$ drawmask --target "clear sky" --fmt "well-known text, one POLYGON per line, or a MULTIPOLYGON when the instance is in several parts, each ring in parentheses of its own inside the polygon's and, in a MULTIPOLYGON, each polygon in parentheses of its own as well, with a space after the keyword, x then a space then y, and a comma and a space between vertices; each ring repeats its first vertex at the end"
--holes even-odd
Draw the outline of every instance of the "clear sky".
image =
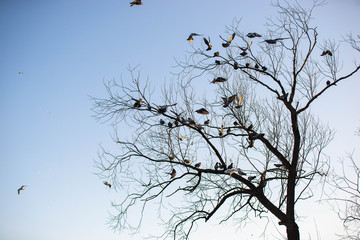
MULTIPOLYGON (((94 164, 100 144, 109 145, 111 128, 106 124, 97 123, 92 117, 90 96, 106 97, 103 81, 123 78, 126 82, 126 66, 141 64, 142 76, 159 85, 171 78, 171 72, 175 63, 174 58, 183 59, 190 47, 186 39, 192 31, 215 37, 224 33, 226 25, 230 25, 234 17, 243 19, 241 28, 245 32, 265 32, 265 17, 276 14, 267 1, 219 0, 143 0, 144 5, 129 7, 129 0, 0 0, 0 169, 0 239, 13 240, 52 240, 143 239, 139 236, 132 238, 125 233, 121 235, 110 230, 106 224, 111 201, 116 200, 120 193, 107 189, 95 174, 94 164), (22 185, 29 186, 18 196, 17 189, 22 185)), ((354 132, 360 125, 359 95, 360 75, 352 78, 327 92, 322 98, 314 104, 313 111, 336 132, 335 139, 326 151, 335 166, 339 158, 359 147, 359 138, 354 136, 354 132)), ((329 0, 327 4, 314 12, 314 23, 317 27, 321 38, 339 40, 349 32, 360 34, 360 0, 329 0)), ((316 239, 315 228, 322 239, 336 239, 335 233, 341 232, 342 226, 328 206, 310 202, 301 205, 304 211, 300 224, 302 237, 316 239)), ((260 222, 234 232, 230 224, 220 228, 210 224, 200 224, 192 239, 214 239, 218 236, 230 239, 263 239, 260 234, 252 231, 260 222)), ((357 56, 345 52, 341 54, 345 70, 357 56)), ((150 224, 146 222, 144 232, 151 233, 150 224)), ((299 1, 308 6, 310 1, 299 1)), ((157 221, 149 216, 148 221, 157 221)), ((275 239, 272 235, 266 239, 275 239)), ((271 222, 269 228, 274 228, 271 222)))

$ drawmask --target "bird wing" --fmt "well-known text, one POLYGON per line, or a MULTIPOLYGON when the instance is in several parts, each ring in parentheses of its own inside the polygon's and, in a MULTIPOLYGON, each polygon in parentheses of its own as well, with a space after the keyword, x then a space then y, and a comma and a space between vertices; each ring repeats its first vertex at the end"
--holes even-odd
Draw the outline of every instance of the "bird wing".
POLYGON ((239 97, 238 105, 241 105, 242 100, 242 96, 239 97))
POLYGON ((231 43, 235 36, 235 33, 233 33, 228 41, 229 45, 231 43))

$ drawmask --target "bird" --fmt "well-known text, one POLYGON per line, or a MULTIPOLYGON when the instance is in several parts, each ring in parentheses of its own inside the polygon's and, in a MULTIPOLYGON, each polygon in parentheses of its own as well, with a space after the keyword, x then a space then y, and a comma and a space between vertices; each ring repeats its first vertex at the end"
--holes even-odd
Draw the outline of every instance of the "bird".
POLYGON ((282 167, 282 164, 274 164, 275 167, 282 167))
POLYGON ((183 141, 185 137, 186 136, 183 136, 178 139, 182 141, 183 141))
POLYGON ((236 71, 239 67, 239 64, 235 61, 234 60, 234 65, 233 66, 236 71))
POLYGON ((173 168, 171 174, 170 172, 171 178, 172 179, 176 177, 176 170, 174 169, 173 168))
POLYGON ((194 120, 190 118, 187 119, 189 120, 187 120, 189 125, 191 126, 195 126, 196 124, 194 120))
POLYGON ((288 38, 278 38, 274 39, 268 39, 264 40, 266 43, 271 44, 276 44, 278 40, 279 41, 287 39, 290 39, 288 38))
POLYGON ((171 155, 170 157, 169 155, 169 158, 171 161, 175 159, 175 156, 171 155))
POLYGON ((162 126, 165 122, 163 119, 160 119, 160 123, 162 126))
POLYGON ((188 159, 184 159, 184 161, 186 164, 190 164, 192 162, 188 159))
POLYGON ((168 127, 171 128, 173 127, 173 124, 170 122, 168 122, 168 127))
POLYGON ((264 72, 268 70, 267 69, 265 66, 262 66, 262 69, 264 72))
POLYGON ((218 65, 222 64, 221 63, 220 60, 215 60, 215 64, 218 65))
POLYGON ((218 78, 214 78, 214 80, 210 83, 215 83, 213 84, 223 82, 227 81, 227 79, 222 77, 216 77, 218 78))
POLYGON ((196 113, 207 115, 205 114, 209 114, 209 113, 205 108, 201 108, 195 111, 198 112, 196 113))
POLYGON ((205 122, 204 120, 204 125, 208 125, 210 122, 210 120, 208 118, 205 122))
POLYGON ((242 55, 243 57, 247 55, 247 53, 248 52, 244 51, 240 53, 241 57, 242 55))
POLYGON ((286 93, 278 97, 279 100, 286 101, 287 97, 288 97, 288 93, 286 93))
POLYGON ((201 162, 197 163, 195 165, 196 168, 200 168, 201 164, 201 162))
MULTIPOLYGON (((229 39, 229 40, 225 42, 227 43, 222 43, 222 46, 225 48, 229 46, 233 40, 235 36, 235 33, 233 33, 229 39)), ((225 41, 224 38, 223 40, 225 41)))
POLYGON ((255 140, 256 140, 260 138, 260 137, 264 137, 266 135, 263 133, 253 133, 249 134, 249 140, 252 140, 250 141, 255 140))
POLYGON ((233 163, 231 163, 228 167, 228 169, 232 169, 233 167, 233 163))
POLYGON ((177 120, 176 119, 174 123, 177 128, 179 125, 179 121, 177 120))
POLYGON ((166 112, 168 107, 167 105, 163 106, 160 106, 157 111, 159 114, 162 114, 166 112))
POLYGON ((222 136, 223 134, 223 125, 221 125, 221 127, 219 131, 219 136, 222 136))
POLYGON ((20 192, 20 191, 25 190, 25 187, 28 187, 26 185, 22 185, 17 191, 19 196, 20 192))
POLYGON ((20 72, 17 74, 22 75, 23 75, 23 72, 20 72))
POLYGON ((330 80, 326 81, 327 86, 328 86, 332 83, 329 81, 330 80))
POLYGON ((327 55, 332 56, 333 55, 331 51, 329 50, 324 50, 320 56, 326 56, 327 55))
POLYGON ((194 41, 193 37, 196 36, 200 36, 200 34, 195 33, 191 33, 187 39, 187 41, 192 42, 194 41))
POLYGON ((142 101, 141 97, 140 99, 137 100, 135 99, 134 98, 135 102, 133 106, 134 108, 138 108, 141 107, 142 101))
POLYGON ((250 181, 254 180, 256 177, 257 176, 249 176, 248 179, 250 181))
POLYGON ((238 103, 235 107, 235 108, 239 108, 243 105, 241 105, 242 100, 242 96, 240 96, 238 102, 238 103))
POLYGON ((208 51, 212 49, 212 45, 210 41, 210 36, 208 41, 206 38, 203 38, 204 41, 207 46, 206 52, 207 51, 208 51))
POLYGON ((251 131, 253 128, 253 124, 250 124, 248 128, 246 129, 249 131, 251 131))
POLYGON ((248 142, 249 144, 247 148, 251 148, 254 147, 254 140, 249 140, 248 142))
POLYGON ((110 189, 112 185, 108 182, 106 181, 102 182, 104 183, 104 185, 108 186, 110 189))
POLYGON ((215 171, 217 171, 219 169, 219 165, 220 165, 217 161, 216 164, 214 166, 215 171))
POLYGON ((248 69, 250 67, 250 63, 246 63, 245 65, 248 69))
POLYGON ((236 121, 235 120, 233 124, 236 126, 238 125, 238 122, 236 121))
POLYGON ((236 95, 233 95, 227 98, 228 97, 222 97, 223 103, 224 101, 223 107, 225 108, 229 106, 234 99, 235 99, 236 95))
POLYGON ((212 56, 216 57, 220 56, 220 53, 218 51, 213 53, 215 54, 212 56))
POLYGON ((130 7, 132 7, 134 5, 142 5, 144 4, 140 1, 142 0, 135 0, 132 2, 130 2, 130 7))
POLYGON ((260 68, 258 67, 260 66, 256 63, 254 67, 256 69, 260 68))
POLYGON ((261 35, 255 32, 251 33, 248 33, 246 36, 250 38, 261 37, 261 35))
POLYGON ((239 175, 246 175, 245 171, 244 173, 240 168, 231 168, 233 169, 229 169, 225 170, 225 173, 227 173, 231 176, 233 174, 237 172, 239 175))

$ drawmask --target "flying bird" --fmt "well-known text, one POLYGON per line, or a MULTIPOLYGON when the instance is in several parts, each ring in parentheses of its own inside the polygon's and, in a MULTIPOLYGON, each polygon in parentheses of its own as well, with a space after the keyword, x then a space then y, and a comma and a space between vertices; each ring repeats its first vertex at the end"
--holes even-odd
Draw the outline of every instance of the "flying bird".
POLYGON ((132 2, 130 2, 130 7, 132 7, 134 5, 143 5, 142 1, 141 3, 142 0, 135 0, 132 2))
POLYGON ((208 41, 206 38, 203 38, 204 41, 207 46, 206 52, 207 51, 208 51, 212 49, 212 45, 210 41, 210 36, 208 41))
POLYGON ((20 72, 17 74, 22 75, 23 75, 23 72, 20 72))
POLYGON ((233 95, 227 98, 228 97, 222 97, 223 103, 224 101, 223 107, 225 108, 229 106, 234 99, 235 99, 236 95, 233 95))
POLYGON ((205 114, 209 114, 209 113, 205 108, 201 108, 195 111, 198 112, 196 113, 207 115, 205 114))
POLYGON ((182 136, 182 137, 178 139, 182 141, 183 141, 185 137, 186 136, 182 136))
POLYGON ((196 168, 200 168, 201 164, 201 162, 197 163, 195 165, 196 168))
POLYGON ((218 83, 227 81, 227 79, 222 77, 216 77, 218 78, 214 78, 214 80, 210 83, 218 83))
POLYGON ((193 37, 196 36, 202 36, 199 34, 195 33, 191 33, 187 39, 187 41, 192 42, 194 41, 193 37))
POLYGON ((176 170, 174 169, 173 168, 171 174, 170 172, 171 178, 172 179, 176 177, 176 170))
POLYGON ((326 81, 327 86, 328 86, 332 83, 329 81, 330 80, 326 81))
POLYGON ((135 102, 133 106, 134 108, 138 108, 141 107, 142 101, 141 97, 140 99, 137 100, 135 99, 134 98, 135 102))
POLYGON ((240 96, 238 102, 238 103, 235 107, 235 108, 239 108, 243 105, 241 105, 242 99, 244 97, 240 96))
POLYGON ((248 33, 246 36, 250 38, 261 37, 261 35, 255 32, 251 33, 248 33))
POLYGON ((278 38, 274 39, 268 39, 264 40, 266 43, 271 44, 275 44, 279 41, 287 39, 290 39, 288 38, 278 38))
POLYGON ((326 56, 327 55, 332 56, 333 55, 331 51, 329 50, 325 50, 325 52, 324 50, 320 56, 326 56))
POLYGON ((26 185, 22 185, 17 191, 19 196, 20 192, 20 191, 25 190, 25 187, 28 187, 26 185))
POLYGON ((222 45, 225 49, 226 48, 230 45, 233 40, 235 36, 235 33, 233 33, 227 42, 226 40, 225 40, 220 36, 220 38, 224 40, 224 41, 226 41, 226 43, 222 43, 222 45))
POLYGON ((102 182, 104 183, 104 185, 108 186, 110 189, 112 185, 108 182, 106 181, 102 182))
POLYGON ((173 127, 173 124, 170 122, 168 122, 168 127, 171 128, 173 127))

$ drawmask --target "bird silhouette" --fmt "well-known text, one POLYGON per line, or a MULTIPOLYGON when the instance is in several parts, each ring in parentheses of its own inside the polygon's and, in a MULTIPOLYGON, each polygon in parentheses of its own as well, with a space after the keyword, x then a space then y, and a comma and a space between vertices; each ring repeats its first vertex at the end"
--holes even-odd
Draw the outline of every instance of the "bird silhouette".
POLYGON ((249 131, 253 130, 253 124, 250 124, 248 128, 246 129, 249 131))
POLYGON ((164 106, 162 106, 158 107, 157 111, 159 114, 163 114, 163 113, 167 112, 167 110, 168 106, 166 105, 164 106))
POLYGON ((23 75, 23 72, 20 72, 17 74, 22 75, 23 75))
POLYGON ((277 42, 283 40, 288 39, 290 38, 278 38, 274 39, 267 39, 263 41, 269 44, 276 44, 277 42))
POLYGON ((222 97, 223 102, 224 102, 223 106, 224 108, 228 107, 231 103, 235 99, 236 95, 233 95, 227 98, 228 97, 222 97))
POLYGON ((234 38, 236 34, 234 32, 229 39, 229 40, 226 41, 227 40, 224 40, 221 36, 219 37, 223 40, 227 42, 226 43, 222 43, 222 45, 225 49, 226 48, 230 45, 234 38))
POLYGON ((170 157, 169 155, 169 158, 171 161, 175 159, 175 156, 171 155, 170 157))
POLYGON ((201 164, 201 162, 197 163, 195 165, 196 168, 200 168, 201 164))
POLYGON ((227 173, 231 176, 232 174, 237 173, 240 175, 246 175, 245 171, 244 173, 240 168, 233 168, 225 170, 225 173, 227 173))
POLYGON ((248 52, 244 51, 240 53, 241 57, 242 55, 243 57, 247 55, 247 53, 248 52))
POLYGON ((28 187, 26 185, 22 185, 17 191, 19 196, 20 192, 20 191, 25 190, 25 187, 28 187))
POLYGON ((228 167, 228 169, 232 169, 233 167, 233 163, 231 163, 228 167))
POLYGON ((196 124, 194 120, 190 118, 187 119, 189 120, 187 120, 189 125, 192 126, 196 126, 196 124))
POLYGON ((261 35, 255 32, 251 33, 248 33, 246 36, 250 38, 261 37, 261 35))
POLYGON ((110 189, 112 185, 108 182, 106 181, 102 182, 104 183, 104 185, 108 186, 110 189))
POLYGON ((257 176, 249 176, 248 179, 250 181, 254 180, 256 177, 257 176))
POLYGON ((248 69, 250 67, 250 63, 246 63, 245 65, 248 69))
POLYGON ((190 164, 192 162, 188 159, 184 159, 184 161, 186 164, 190 164))
POLYGON ((202 36, 199 34, 195 33, 191 33, 187 39, 187 41, 191 42, 194 41, 194 38, 192 37, 197 36, 202 36))
POLYGON ((208 51, 212 49, 212 45, 210 41, 210 36, 208 41, 206 38, 203 38, 204 41, 207 46, 206 52, 207 51, 208 51))
POLYGON ((138 108, 141 107, 142 101, 141 97, 140 99, 137 100, 135 99, 134 98, 135 102, 133 106, 134 108, 138 108))
POLYGON ((168 127, 171 128, 173 127, 173 124, 170 122, 168 122, 168 127))
POLYGON ((262 69, 264 72, 268 70, 267 69, 265 66, 262 66, 262 69))
POLYGON ((173 168, 171 174, 170 172, 171 178, 172 179, 176 177, 176 170, 174 169, 173 168))
POLYGON ((216 77, 218 78, 214 78, 214 80, 210 83, 215 83, 213 84, 223 82, 227 81, 227 79, 222 77, 216 77))
POLYGON ((213 53, 215 54, 212 56, 216 57, 220 56, 220 53, 218 51, 213 53))
POLYGON ((239 64, 235 61, 234 60, 234 65, 233 66, 236 71, 239 67, 239 64))
POLYGON ((204 120, 204 125, 208 125, 210 122, 210 120, 208 118, 205 122, 204 120))
POLYGON ((230 134, 231 133, 231 129, 232 128, 228 127, 227 132, 227 134, 230 134))
POLYGON ((235 108, 239 108, 243 105, 241 105, 242 99, 244 97, 240 96, 238 102, 238 103, 235 107, 235 108))
POLYGON ((233 124, 236 126, 238 125, 238 122, 236 121, 235 120, 233 124))
POLYGON ((215 64, 218 65, 222 64, 221 63, 220 60, 215 60, 215 64))
POLYGON ((141 3, 142 0, 135 0, 132 2, 130 2, 130 7, 132 7, 134 5, 143 5, 142 1, 141 3))
POLYGON ((165 124, 165 121, 162 119, 161 118, 159 122, 161 125, 165 124))
POLYGON ((320 56, 326 56, 327 55, 332 56, 333 55, 331 51, 329 50, 325 50, 325 52, 324 50, 320 56))
POLYGON ((183 141, 185 137, 186 136, 183 136, 178 139, 182 141, 183 141))
POLYGON ((328 86, 332 83, 329 81, 330 80, 326 81, 327 86, 328 86))
POLYGON ((201 108, 195 111, 198 112, 196 113, 207 115, 205 114, 209 114, 209 113, 205 108, 201 108))

